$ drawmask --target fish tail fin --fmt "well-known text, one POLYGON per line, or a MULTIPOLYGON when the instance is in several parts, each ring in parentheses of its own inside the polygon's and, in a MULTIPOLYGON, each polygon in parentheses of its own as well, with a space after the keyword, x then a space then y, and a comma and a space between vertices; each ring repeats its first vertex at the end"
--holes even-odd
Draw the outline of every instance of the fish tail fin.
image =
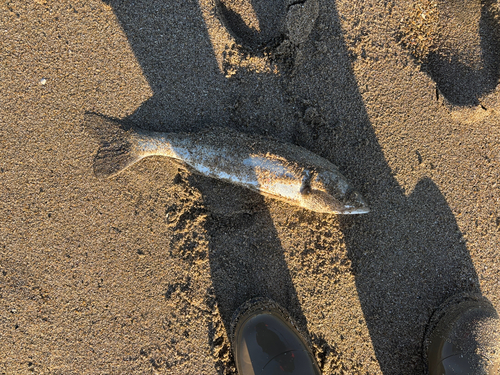
POLYGON ((96 177, 101 178, 114 176, 131 165, 141 159, 133 146, 130 127, 116 120, 100 115, 92 113, 87 113, 84 118, 83 127, 93 136, 99 140, 100 147, 94 159, 93 169, 96 177))

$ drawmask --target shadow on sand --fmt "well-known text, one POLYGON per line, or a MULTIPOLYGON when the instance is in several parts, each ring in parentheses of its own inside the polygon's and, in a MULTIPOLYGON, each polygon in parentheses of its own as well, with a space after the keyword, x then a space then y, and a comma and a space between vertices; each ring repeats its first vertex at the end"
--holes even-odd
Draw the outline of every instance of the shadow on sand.
MULTIPOLYGON (((271 75, 242 70, 231 79, 225 78, 219 71, 198 1, 141 0, 128 2, 110 0, 111 5, 154 92, 154 96, 142 105, 129 119, 142 126, 159 131, 190 131, 214 124, 270 135, 299 144, 337 164, 347 177, 372 204, 372 213, 356 217, 340 217, 349 256, 353 265, 359 298, 379 363, 384 374, 421 374, 422 368, 420 345, 430 313, 446 298, 460 291, 480 291, 477 275, 453 215, 440 191, 430 179, 420 181, 410 196, 406 196, 392 175, 368 118, 351 66, 351 59, 343 40, 338 14, 334 4, 322 5, 318 21, 331 27, 312 31, 310 38, 326 46, 321 53, 312 43, 303 46, 303 56, 310 56, 295 65, 293 74, 271 75)), ((204 200, 213 212, 208 222, 210 267, 215 297, 222 320, 226 328, 235 309, 247 299, 256 296, 270 297, 288 309, 304 331, 306 324, 272 219, 261 198, 244 190, 201 177, 192 176, 189 181, 203 193, 204 200)), ((253 0, 257 17, 264 17, 259 11, 258 0, 253 0)))
MULTIPOLYGON (((486 94, 493 92, 498 84, 500 76, 500 31, 498 15, 493 14, 494 1, 490 0, 481 1, 481 14, 479 22, 479 31, 481 55, 480 59, 481 63, 478 68, 464 62, 463 56, 455 56, 439 49, 431 53, 422 68, 435 82, 439 91, 452 105, 463 106, 476 106, 480 104, 480 98, 486 94)), ((456 11, 455 17, 472 17, 467 13, 460 15, 462 5, 460 1, 452 2, 445 1, 446 6, 456 11)), ((445 23, 443 27, 448 27, 445 23)))

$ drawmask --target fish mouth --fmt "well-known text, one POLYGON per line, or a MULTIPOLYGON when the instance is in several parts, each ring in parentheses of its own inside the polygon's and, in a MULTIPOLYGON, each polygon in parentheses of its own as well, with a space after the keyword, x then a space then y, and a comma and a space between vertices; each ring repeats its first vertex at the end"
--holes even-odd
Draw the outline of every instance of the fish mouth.
POLYGON ((361 194, 351 187, 346 193, 344 206, 341 213, 344 214, 365 214, 370 212, 370 209, 368 205, 365 201, 361 194))
POLYGON ((366 206, 362 207, 350 208, 347 208, 340 213, 345 214, 353 214, 351 215, 358 214, 365 214, 370 212, 370 208, 366 206))

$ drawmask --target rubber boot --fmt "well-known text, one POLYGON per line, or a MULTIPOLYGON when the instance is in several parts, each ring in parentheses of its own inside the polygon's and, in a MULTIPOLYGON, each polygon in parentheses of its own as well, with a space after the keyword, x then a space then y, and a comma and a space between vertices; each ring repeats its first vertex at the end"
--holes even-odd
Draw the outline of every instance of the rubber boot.
POLYGON ((499 361, 500 353, 499 331, 500 325, 499 316, 490 302, 479 294, 460 294, 445 301, 432 316, 425 336, 423 349, 424 359, 427 363, 429 375, 448 375, 452 374, 485 375, 500 375, 500 369, 499 361))
POLYGON ((239 375, 275 375, 280 374, 321 375, 320 371, 307 343, 295 327, 294 323, 286 311, 274 302, 266 299, 259 299, 249 300, 237 310, 233 317, 231 325, 231 337, 236 365, 239 375))

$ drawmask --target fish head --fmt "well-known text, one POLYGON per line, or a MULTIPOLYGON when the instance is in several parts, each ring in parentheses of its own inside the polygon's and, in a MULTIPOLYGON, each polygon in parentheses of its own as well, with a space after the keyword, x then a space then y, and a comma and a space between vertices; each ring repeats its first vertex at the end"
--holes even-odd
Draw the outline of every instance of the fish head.
POLYGON ((313 171, 305 174, 302 183, 301 192, 302 206, 317 212, 344 214, 361 214, 368 213, 370 210, 368 205, 360 193, 356 191, 343 175, 338 170, 325 170, 321 171, 313 171))

